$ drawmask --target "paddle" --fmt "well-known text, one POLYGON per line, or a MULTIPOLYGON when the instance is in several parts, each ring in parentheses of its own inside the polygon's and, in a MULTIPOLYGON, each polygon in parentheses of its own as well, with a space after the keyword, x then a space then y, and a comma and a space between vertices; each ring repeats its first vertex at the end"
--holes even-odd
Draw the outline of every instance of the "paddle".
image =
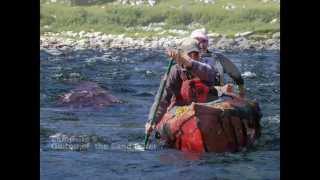
MULTIPOLYGON (((159 93, 156 100, 156 107, 152 113, 152 118, 150 122, 151 127, 155 122, 155 115, 158 109, 159 104, 162 97, 163 93, 166 83, 168 76, 174 61, 175 60, 171 59, 167 68, 166 74, 163 81, 161 81, 159 93)), ((144 143, 144 149, 146 149, 148 144, 149 138, 149 137, 151 133, 147 132, 145 136, 144 143)))

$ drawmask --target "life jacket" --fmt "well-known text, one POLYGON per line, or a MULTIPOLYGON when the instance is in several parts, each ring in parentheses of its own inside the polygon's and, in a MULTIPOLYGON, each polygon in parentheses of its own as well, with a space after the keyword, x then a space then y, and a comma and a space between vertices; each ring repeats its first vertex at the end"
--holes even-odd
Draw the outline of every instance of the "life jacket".
POLYGON ((180 91, 181 99, 182 100, 184 104, 190 104, 193 102, 203 103, 207 102, 207 101, 209 90, 208 86, 205 85, 201 80, 195 79, 190 79, 192 80, 187 80, 183 81, 180 91))
POLYGON ((173 100, 172 105, 188 105, 194 102, 202 103, 207 102, 208 96, 210 90, 208 86, 202 81, 200 79, 196 78, 189 72, 184 72, 181 77, 182 81, 182 84, 180 90, 180 94, 173 100))

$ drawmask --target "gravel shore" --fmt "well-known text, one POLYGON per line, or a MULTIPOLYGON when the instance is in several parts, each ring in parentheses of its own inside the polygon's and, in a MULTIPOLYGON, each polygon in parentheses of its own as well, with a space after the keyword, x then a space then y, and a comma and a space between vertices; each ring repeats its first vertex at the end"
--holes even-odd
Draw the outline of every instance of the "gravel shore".
MULTIPOLYGON (((178 36, 156 37, 134 38, 123 35, 116 35, 106 34, 99 32, 86 32, 82 31, 78 33, 77 32, 67 31, 68 32, 54 33, 48 32, 40 36, 40 49, 47 51, 53 55, 67 54, 68 53, 80 49, 107 49, 111 48, 130 49, 156 49, 160 50, 169 47, 176 47, 179 42, 186 36, 178 36)), ((209 49, 216 49, 222 51, 280 51, 280 32, 275 33, 271 36, 263 35, 257 35, 251 32, 245 32, 243 33, 237 33, 233 38, 215 33, 209 33, 209 49)))

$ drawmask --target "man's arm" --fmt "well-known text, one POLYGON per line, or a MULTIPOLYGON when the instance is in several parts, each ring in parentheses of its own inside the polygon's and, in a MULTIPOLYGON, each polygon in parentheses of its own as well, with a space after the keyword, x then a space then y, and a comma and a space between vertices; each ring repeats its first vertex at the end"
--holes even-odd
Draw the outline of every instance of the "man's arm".
POLYGON ((202 80, 207 82, 209 86, 210 85, 213 85, 215 80, 215 77, 216 73, 213 67, 208 64, 193 60, 192 61, 192 65, 190 69, 192 73, 199 77, 202 80))
POLYGON ((224 72, 228 74, 236 83, 238 86, 242 86, 244 85, 244 81, 239 70, 238 69, 235 65, 236 64, 232 63, 230 59, 229 59, 225 56, 219 53, 216 53, 217 58, 220 60, 222 67, 223 65, 224 72))
POLYGON ((229 59, 223 55, 219 53, 216 53, 217 58, 220 60, 222 67, 223 65, 224 72, 228 74, 236 83, 237 84, 239 89, 239 93, 240 97, 244 97, 245 95, 244 81, 239 70, 238 69, 234 64, 235 63, 232 63, 230 59, 229 59))
POLYGON ((194 60, 191 58, 186 54, 182 54, 181 56, 183 61, 182 63, 184 67, 188 70, 189 70, 195 75, 200 78, 200 80, 204 81, 210 86, 214 84, 215 78, 216 73, 214 68, 210 65, 199 61, 194 60))

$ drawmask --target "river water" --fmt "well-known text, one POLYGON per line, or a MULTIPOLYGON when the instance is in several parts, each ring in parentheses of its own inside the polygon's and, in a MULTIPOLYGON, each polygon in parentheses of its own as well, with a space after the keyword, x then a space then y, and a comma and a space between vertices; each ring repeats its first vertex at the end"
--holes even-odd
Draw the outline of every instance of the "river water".
POLYGON ((280 58, 278 52, 247 53, 225 53, 227 57, 231 58, 245 76, 247 94, 250 99, 256 99, 260 104, 263 115, 261 122, 262 126, 262 135, 253 148, 242 152, 221 154, 209 153, 198 156, 187 154, 171 149, 159 149, 143 150, 144 126, 151 105, 160 82, 160 77, 164 74, 168 61, 163 52, 152 50, 129 50, 111 49, 106 51, 85 49, 76 51, 67 56, 52 56, 43 51, 40 52, 40 88, 40 128, 40 179, 91 179, 182 179, 279 179, 280 175, 280 58), (96 82, 102 87, 107 89, 115 96, 124 101, 124 103, 98 109, 74 109, 57 107, 57 97, 75 87, 80 80, 96 82), (53 136, 60 137, 60 141, 53 141, 53 136))

